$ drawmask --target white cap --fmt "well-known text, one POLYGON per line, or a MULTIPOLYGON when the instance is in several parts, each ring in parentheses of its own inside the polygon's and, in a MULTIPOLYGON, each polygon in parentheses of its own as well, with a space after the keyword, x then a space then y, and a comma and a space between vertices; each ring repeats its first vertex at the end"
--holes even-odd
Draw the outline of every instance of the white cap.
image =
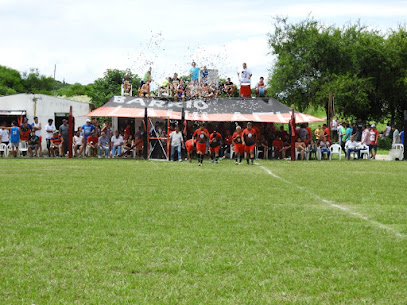
POLYGON ((87 119, 86 122, 91 122, 91 120, 89 119, 87 119))
POLYGON ((374 124, 372 124, 371 127, 372 128, 376 127, 376 125, 374 124))

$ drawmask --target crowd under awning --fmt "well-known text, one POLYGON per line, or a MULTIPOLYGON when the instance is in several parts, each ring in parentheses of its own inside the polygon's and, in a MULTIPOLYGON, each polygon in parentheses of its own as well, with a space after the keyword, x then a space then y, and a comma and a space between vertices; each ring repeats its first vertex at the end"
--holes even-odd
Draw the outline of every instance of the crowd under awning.
MULTIPOLYGON (((85 115, 91 117, 113 117, 136 118, 144 118, 146 108, 148 118, 158 118, 176 120, 181 120, 183 111, 185 116, 185 120, 192 121, 223 122, 270 122, 287 124, 291 118, 292 110, 273 98, 268 99, 254 98, 228 98, 198 99, 183 101, 175 101, 166 99, 154 98, 146 98, 123 96, 113 96, 106 104, 85 115)), ((306 114, 295 112, 295 123, 314 122, 321 122, 325 120, 306 114)))

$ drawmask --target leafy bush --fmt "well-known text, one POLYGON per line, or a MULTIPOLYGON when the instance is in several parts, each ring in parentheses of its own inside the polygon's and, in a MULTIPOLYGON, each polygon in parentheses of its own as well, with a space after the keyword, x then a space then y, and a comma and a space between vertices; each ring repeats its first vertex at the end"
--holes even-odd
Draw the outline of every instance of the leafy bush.
POLYGON ((384 137, 380 137, 378 143, 378 147, 379 149, 383 149, 390 150, 392 147, 392 139, 390 138, 384 137))

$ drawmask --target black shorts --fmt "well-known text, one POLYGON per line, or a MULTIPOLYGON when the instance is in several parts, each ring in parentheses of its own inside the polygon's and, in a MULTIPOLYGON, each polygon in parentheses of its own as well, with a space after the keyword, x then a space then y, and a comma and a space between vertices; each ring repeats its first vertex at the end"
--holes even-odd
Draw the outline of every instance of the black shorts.
POLYGON ((50 149, 51 145, 51 139, 46 139, 47 150, 48 149, 50 149))

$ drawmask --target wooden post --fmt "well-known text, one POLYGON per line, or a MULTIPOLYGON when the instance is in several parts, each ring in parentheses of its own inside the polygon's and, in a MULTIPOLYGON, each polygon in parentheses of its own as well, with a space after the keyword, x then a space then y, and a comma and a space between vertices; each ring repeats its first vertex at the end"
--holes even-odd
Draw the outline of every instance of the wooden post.
POLYGON ((169 138, 170 134, 169 136, 170 130, 170 120, 171 119, 167 118, 167 136, 166 143, 167 157, 167 161, 171 160, 170 159, 170 155, 169 157, 170 151, 170 142, 169 138))
POLYGON ((73 158, 72 144, 73 140, 73 121, 72 110, 72 106, 70 106, 70 110, 68 120, 69 131, 68 136, 69 136, 68 143, 68 156, 69 158, 73 158))
POLYGON ((290 120, 291 132, 291 161, 295 161, 296 158, 295 153, 295 147, 296 129, 295 115, 295 111, 296 110, 292 109, 291 122, 290 120))
POLYGON ((327 125, 329 129, 329 133, 331 137, 331 143, 330 143, 331 145, 333 140, 332 137, 332 132, 331 127, 332 129, 332 123, 333 103, 333 92, 331 91, 329 95, 328 107, 327 124, 327 125))
POLYGON ((143 155, 144 159, 146 159, 148 158, 149 138, 149 126, 147 114, 147 108, 145 108, 144 122, 143 120, 144 125, 143 144, 143 155))

